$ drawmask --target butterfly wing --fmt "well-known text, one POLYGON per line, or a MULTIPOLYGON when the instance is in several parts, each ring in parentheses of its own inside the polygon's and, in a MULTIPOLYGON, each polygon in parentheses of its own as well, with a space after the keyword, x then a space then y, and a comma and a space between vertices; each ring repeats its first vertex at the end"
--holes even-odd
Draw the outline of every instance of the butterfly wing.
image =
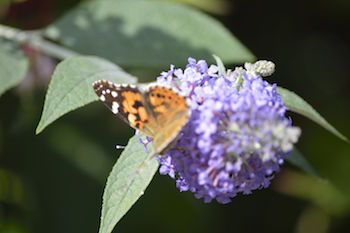
POLYGON ((135 129, 139 130, 146 135, 153 138, 157 131, 158 127, 148 107, 143 94, 136 86, 132 85, 119 85, 106 80, 99 80, 93 83, 93 87, 95 92, 99 97, 100 100, 115 114, 125 122, 135 129))
POLYGON ((172 88, 160 86, 150 86, 148 90, 145 94, 145 98, 146 100, 152 115, 159 126, 159 129, 156 133, 153 138, 153 142, 156 153, 160 153, 165 151, 169 146, 176 138, 184 126, 188 121, 190 114, 189 107, 187 103, 186 98, 182 96, 174 90, 172 88))

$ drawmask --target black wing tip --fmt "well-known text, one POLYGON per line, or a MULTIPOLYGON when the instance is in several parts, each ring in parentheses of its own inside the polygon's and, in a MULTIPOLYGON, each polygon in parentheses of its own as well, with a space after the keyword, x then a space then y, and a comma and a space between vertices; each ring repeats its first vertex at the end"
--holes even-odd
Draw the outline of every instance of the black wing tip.
POLYGON ((120 89, 121 88, 137 88, 136 85, 132 84, 125 84, 127 83, 119 84, 115 83, 111 81, 102 79, 103 80, 98 80, 93 82, 92 85, 95 90, 98 90, 105 87, 105 88, 109 87, 110 88, 120 89))
POLYGON ((105 80, 96 80, 98 81, 94 81, 92 84, 94 90, 97 91, 101 89, 107 81, 105 80))

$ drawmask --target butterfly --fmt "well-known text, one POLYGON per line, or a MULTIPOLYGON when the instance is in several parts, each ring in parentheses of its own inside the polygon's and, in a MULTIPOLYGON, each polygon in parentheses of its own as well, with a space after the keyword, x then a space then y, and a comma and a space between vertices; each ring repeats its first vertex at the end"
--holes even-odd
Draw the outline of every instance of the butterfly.
POLYGON ((130 84, 118 84, 105 80, 98 80, 93 83, 93 87, 95 92, 101 101, 116 115, 133 128, 152 138, 155 153, 160 154, 164 153, 176 140, 181 130, 188 122, 190 115, 190 110, 186 98, 170 87, 158 85, 138 86, 130 84))

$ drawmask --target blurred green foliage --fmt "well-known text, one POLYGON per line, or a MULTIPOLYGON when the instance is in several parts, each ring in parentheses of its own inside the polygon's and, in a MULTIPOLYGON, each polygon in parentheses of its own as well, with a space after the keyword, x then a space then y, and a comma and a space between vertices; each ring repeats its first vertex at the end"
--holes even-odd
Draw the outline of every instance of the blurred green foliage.
MULTIPOLYGON (((0 232, 97 232, 101 207, 101 199, 106 178, 117 158, 116 144, 125 144, 133 131, 112 116, 102 105, 93 104, 63 117, 58 124, 54 124, 40 135, 35 137, 35 128, 42 110, 45 92, 41 87, 47 84, 47 80, 35 79, 35 67, 44 68, 38 60, 31 57, 29 74, 19 88, 6 92, 0 99, 0 232), (34 79, 33 85, 23 86, 29 78, 34 79)), ((251 196, 238 196, 229 205, 204 204, 189 193, 179 193, 173 181, 167 177, 157 175, 146 193, 116 228, 114 232, 139 232, 143 231, 164 232, 294 232, 299 233, 350 232, 349 218, 350 186, 350 146, 316 125, 293 114, 294 124, 302 126, 303 134, 298 147, 319 173, 322 180, 289 170, 277 175, 271 189, 257 191, 251 196)), ((286 2, 274 0, 262 1, 227 1, 228 8, 210 11, 224 1, 205 0, 213 5, 208 8, 198 0, 194 5, 213 13, 222 22, 260 59, 268 59, 276 62, 277 70, 271 81, 293 90, 305 99, 346 135, 350 136, 349 109, 350 37, 348 27, 350 20, 350 5, 348 0, 326 1, 304 1, 286 2)), ((77 0, 63 1, 54 0, 44 1, 28 0, 8 5, 0 4, 0 23, 27 29, 41 28, 50 24, 81 2, 77 0)), ((169 67, 153 70, 128 68, 129 72, 141 77, 143 81, 152 80, 157 73, 169 67)))
POLYGON ((1 84, 0 89, 0 96, 8 89, 17 85, 23 80, 27 71, 28 64, 27 60, 21 52, 14 44, 4 40, 0 39, 0 68, 1 72, 0 81, 1 84))
POLYGON ((72 10, 46 29, 45 34, 51 39, 57 40, 69 48, 83 54, 91 54, 106 58, 123 67, 144 67, 148 69, 165 67, 171 64, 184 64, 188 56, 201 57, 207 60, 213 60, 211 55, 215 53, 225 61, 231 63, 250 61, 254 60, 254 56, 231 34, 220 24, 198 11, 181 5, 158 1, 140 0, 121 0, 117 1, 89 1, 72 10))

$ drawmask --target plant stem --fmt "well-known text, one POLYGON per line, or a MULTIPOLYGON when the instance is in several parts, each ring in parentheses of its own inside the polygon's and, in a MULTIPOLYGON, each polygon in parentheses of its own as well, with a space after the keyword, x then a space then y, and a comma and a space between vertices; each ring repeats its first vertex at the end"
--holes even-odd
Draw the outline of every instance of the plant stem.
POLYGON ((38 50, 48 55, 61 60, 74 56, 79 54, 68 49, 58 45, 43 38, 41 31, 25 31, 0 24, 0 37, 19 43, 26 43, 38 50))

